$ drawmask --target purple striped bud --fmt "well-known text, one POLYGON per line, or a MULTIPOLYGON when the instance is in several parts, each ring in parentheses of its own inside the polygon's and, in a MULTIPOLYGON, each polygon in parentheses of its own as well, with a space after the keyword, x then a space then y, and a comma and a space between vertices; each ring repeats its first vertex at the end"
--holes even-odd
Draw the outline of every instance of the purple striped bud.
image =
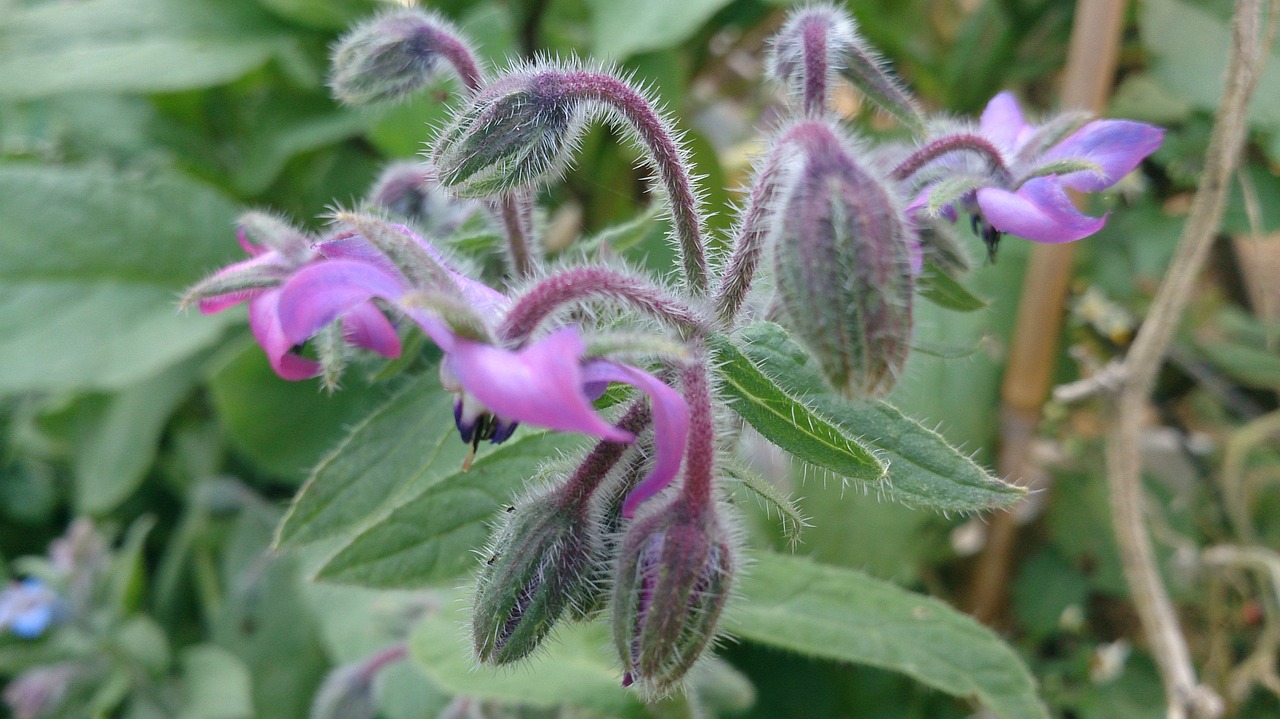
POLYGON ((775 260, 779 301, 790 328, 809 348, 834 387, 848 395, 882 395, 892 387, 908 353, 912 324, 913 271, 911 230, 887 184, 856 159, 850 144, 826 123, 802 122, 786 134, 802 149, 779 207, 775 260))
POLYGON ((613 597, 613 639, 625 666, 623 685, 637 684, 647 692, 662 696, 676 687, 714 637, 716 624, 728 597, 734 566, 732 550, 710 506, 693 509, 681 496, 665 509, 643 516, 627 530, 622 543, 613 597))
POLYGON ((555 72, 516 72, 489 83, 459 114, 436 142, 433 158, 443 184, 459 197, 484 197, 499 194, 530 185, 559 171, 567 162, 585 119, 577 116, 582 105, 565 90, 563 75, 555 72))
POLYGON ((361 105, 398 99, 425 87, 442 63, 452 66, 466 87, 473 88, 481 81, 473 52, 448 22, 436 15, 416 8, 406 8, 387 12, 355 28, 341 39, 334 49, 330 82, 335 97, 346 104, 361 105))
POLYGON ((535 650, 566 610, 589 603, 591 595, 593 570, 603 551, 603 540, 597 524, 588 514, 579 498, 556 489, 539 495, 508 510, 494 540, 491 553, 478 578, 473 608, 472 629, 475 652, 482 663, 504 664, 523 658, 535 650))

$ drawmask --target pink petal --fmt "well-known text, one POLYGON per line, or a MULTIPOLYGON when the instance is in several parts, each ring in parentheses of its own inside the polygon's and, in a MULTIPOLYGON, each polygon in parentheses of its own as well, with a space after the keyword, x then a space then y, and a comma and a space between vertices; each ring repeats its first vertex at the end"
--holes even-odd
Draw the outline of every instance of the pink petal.
POLYGON ((395 327, 372 301, 355 305, 343 318, 344 336, 349 343, 368 349, 388 358, 400 357, 402 349, 401 341, 395 327))
POLYGON ((1089 192, 1102 190, 1109 187, 1129 173, 1160 146, 1164 133, 1163 129, 1143 123, 1123 120, 1101 120, 1088 123, 1044 154, 1041 163, 1065 159, 1084 159, 1100 166, 1102 175, 1086 171, 1072 173, 1057 177, 1060 183, 1072 189, 1089 192))
POLYGON ((678 392, 652 375, 634 367, 601 360, 590 363, 584 370, 589 382, 604 380, 617 381, 633 385, 650 397, 655 436, 655 461, 650 473, 634 487, 624 500, 622 509, 624 517, 633 517, 638 506, 667 487, 678 473, 682 462, 688 433, 689 413, 686 402, 678 392))
POLYGON ((630 442, 634 437, 605 421, 596 413, 584 391, 584 380, 580 362, 586 347, 575 329, 567 326, 517 352, 457 337, 449 357, 450 367, 463 389, 475 397, 496 416, 562 431, 579 432, 619 442, 630 442))
POLYGON ((238 226, 236 232, 237 242, 246 253, 252 257, 256 257, 268 251, 267 248, 261 245, 257 245, 248 239, 247 232, 243 226, 238 226))
POLYGON ((249 319, 251 331, 264 351, 272 367, 278 375, 284 379, 292 381, 304 380, 319 374, 320 364, 291 352, 297 343, 288 340, 281 326, 278 311, 278 304, 281 294, 280 290, 270 290, 249 301, 249 319))
POLYGON ((1059 243, 1077 240, 1092 234, 1105 225, 1105 217, 1096 218, 1080 214, 1055 178, 1037 178, 1027 182, 1015 193, 997 188, 982 188, 977 191, 977 201, 984 218, 997 230, 1042 243, 1059 243))
POLYGON ((988 103, 981 116, 979 123, 980 134, 987 138, 1001 150, 1008 154, 1014 154, 1027 136, 1030 127, 1026 122, 1017 101, 1011 92, 1005 91, 998 94, 988 103))
POLYGON ((321 329, 350 311, 358 305, 376 297, 396 303, 407 290, 400 279, 371 264, 349 260, 327 260, 310 265, 300 270, 281 288, 278 313, 285 337, 293 344, 301 344, 321 329))

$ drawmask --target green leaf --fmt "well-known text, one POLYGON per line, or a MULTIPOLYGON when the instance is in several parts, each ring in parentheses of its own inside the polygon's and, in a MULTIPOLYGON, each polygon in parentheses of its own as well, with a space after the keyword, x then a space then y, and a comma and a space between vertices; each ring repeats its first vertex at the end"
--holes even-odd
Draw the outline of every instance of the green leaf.
POLYGON ((79 514, 105 515, 131 495, 142 482, 155 456, 160 437, 169 417, 195 384, 196 368, 190 361, 175 366, 134 385, 111 397, 76 444, 73 465, 75 484, 75 503, 79 514))
POLYGON ((885 478, 886 466, 865 445, 859 437, 844 430, 788 392, 722 334, 711 337, 717 369, 724 393, 733 409, 765 438, 801 460, 839 475, 864 482, 876 483, 885 478))
POLYGON ((128 173, 101 166, 71 167, 0 163, 0 281, 0 392, 77 388, 112 389, 127 386, 154 374, 212 343, 232 319, 227 314, 210 317, 176 312, 179 290, 237 253, 232 228, 237 205, 210 187, 176 172, 128 173))
POLYGON ((297 546, 353 532, 412 497, 410 490, 438 479, 431 470, 448 467, 451 472, 460 467, 468 449, 458 438, 452 419, 453 396, 441 388, 434 372, 427 371, 360 421, 328 456, 321 460, 293 502, 278 531, 277 542, 280 546, 297 546))
POLYGON ((888 481, 877 484, 876 489, 886 497, 913 506, 923 506, 945 511, 973 511, 1007 507, 1025 495, 1026 490, 998 480, 936 432, 907 417, 886 402, 849 401, 831 393, 806 353, 777 324, 762 322, 748 326, 740 332, 742 352, 765 373, 783 383, 784 389, 799 397, 848 436, 859 437, 888 467, 888 481))
POLYGON ((615 717, 649 717, 636 694, 621 687, 616 658, 604 622, 562 624, 555 630, 554 641, 544 642, 546 649, 514 671, 506 668, 477 667, 465 633, 459 630, 467 624, 468 605, 456 591, 440 596, 439 611, 425 617, 417 626, 410 639, 411 658, 431 679, 448 692, 484 700, 544 708, 555 708, 567 705, 590 709, 594 713, 615 717))
POLYGON ((270 186, 291 158, 302 153, 322 148, 361 134, 371 123, 371 118, 359 112, 335 107, 333 102, 322 96, 277 92, 255 118, 244 138, 244 160, 234 177, 237 189, 247 195, 260 194, 270 186))
POLYGON ((271 16, 263 12, 255 3, 239 0, 54 0, 9 10, 0 28, 0 96, 27 98, 74 92, 164 92, 223 84, 264 64, 273 55, 290 52, 294 41, 271 16))
POLYGON ((199 644, 184 649, 181 656, 183 672, 183 707, 178 719, 249 719, 255 715, 251 695, 252 678, 247 667, 231 652, 212 644, 199 644))
POLYGON ((1048 712, 1037 696, 1033 678, 1015 651, 984 626, 940 601, 910 592, 859 572, 816 564, 803 559, 759 552, 737 591, 742 597, 725 615, 725 629, 740 638, 825 659, 870 665, 902 673, 953 696, 976 699, 1000 717, 1008 719, 1048 719, 1048 712))
MULTIPOLYGON (((526 429, 500 446, 482 449, 468 472, 457 463, 437 460, 426 465, 414 485, 426 489, 359 534, 316 573, 317 580, 384 588, 420 588, 458 577, 476 565, 476 551, 490 537, 492 516, 525 486, 526 480, 534 476, 539 465, 558 452, 572 451, 585 442, 583 437, 526 429)), ((454 436, 448 440, 461 446, 454 436)))
POLYGON ((636 53, 676 46, 688 39, 713 15, 728 4, 730 0, 650 0, 642 3, 620 2, 616 0, 587 0, 592 12, 592 25, 594 41, 591 55, 621 61, 636 53))
MULTIPOLYGON (((1148 0, 1139 6, 1138 19, 1139 30, 1150 59, 1150 73, 1160 84, 1199 107, 1210 110, 1217 107, 1223 90, 1222 79, 1226 67, 1230 44, 1229 20, 1185 0, 1148 0), (1187 42, 1186 28, 1195 28, 1194 42, 1187 42)), ((1275 127, 1280 124, 1280 47, 1273 44, 1272 51, 1266 59, 1249 111, 1250 122, 1275 127)))
POLYGON ((1280 388, 1280 356, 1275 351, 1231 342, 1205 342, 1198 344, 1199 349, 1215 365, 1234 379, 1245 385, 1260 388, 1280 388))
POLYGON ((274 475, 300 482, 324 455, 346 436, 352 419, 366 414, 385 400, 385 392, 363 383, 359 369, 348 372, 344 386, 335 393, 325 393, 316 381, 292 382, 281 379, 272 371, 263 351, 246 336, 244 342, 228 348, 209 378, 208 386, 214 407, 232 442, 261 468, 274 475))
POLYGON ((988 303, 972 294, 952 276, 931 262, 926 262, 924 269, 919 278, 918 290, 920 295, 926 299, 943 308, 963 312, 968 312, 984 309, 988 303))

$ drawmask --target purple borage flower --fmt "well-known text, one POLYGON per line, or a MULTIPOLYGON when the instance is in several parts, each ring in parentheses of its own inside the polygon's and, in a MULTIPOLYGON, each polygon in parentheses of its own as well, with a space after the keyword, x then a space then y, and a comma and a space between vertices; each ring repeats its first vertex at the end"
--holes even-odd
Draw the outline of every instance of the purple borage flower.
POLYGON ((955 134, 935 139, 903 161, 893 173, 901 180, 929 167, 933 178, 907 210, 917 212, 927 207, 930 213, 955 221, 959 210, 971 214, 975 231, 982 236, 993 256, 1002 232, 1044 243, 1071 242, 1091 235, 1103 227, 1106 217, 1091 217, 1078 211, 1065 191, 1094 192, 1111 187, 1160 146, 1164 130, 1149 124, 1125 120, 1096 120, 1084 123, 1079 115, 1066 115, 1040 126, 1028 124, 1012 94, 1004 91, 992 99, 981 116, 977 134, 955 134), (988 171, 978 176, 955 175, 954 168, 934 161, 954 151, 966 151, 985 156, 988 171))
POLYGON ((62 610, 62 599, 39 579, 29 578, 21 581, 12 583, 0 593, 0 631, 9 630, 16 636, 26 639, 36 639, 47 630, 49 626, 57 621, 62 610))
MULTIPOLYGON (((243 226, 237 231, 238 242, 251 258, 226 267, 193 289, 189 296, 201 296, 197 303, 202 314, 214 314, 247 301, 250 327, 276 373, 284 379, 296 381, 316 376, 321 370, 320 364, 293 351, 295 344, 287 339, 280 324, 277 308, 283 282, 299 269, 323 258, 311 247, 311 241, 300 233, 287 231, 273 234, 277 248, 272 249, 250 242, 243 226), (229 291, 218 292, 222 282, 229 291)), ((346 341, 390 358, 399 357, 401 344, 395 328, 372 302, 365 302, 348 309, 342 319, 342 329, 346 341)))
POLYGON ((274 309, 283 344, 294 349, 332 323, 358 317, 365 334, 347 336, 357 345, 389 348, 395 331, 376 308, 382 323, 367 322, 363 314, 375 298, 392 304, 422 328, 445 354, 440 370, 443 387, 455 393, 454 418, 463 441, 475 447, 485 439, 497 444, 509 438, 521 421, 559 431, 578 432, 625 444, 636 437, 602 419, 591 405, 611 381, 632 385, 649 396, 652 404, 655 452, 654 467, 627 497, 629 509, 667 486, 680 469, 688 426, 688 407, 679 393, 650 374, 635 367, 586 355, 586 343, 575 327, 560 327, 535 340, 501 340, 511 302, 505 295, 450 268, 436 249, 406 226, 371 221, 368 229, 397 236, 420 260, 435 267, 416 283, 361 233, 344 233, 314 246, 324 259, 304 265, 278 288, 274 309))

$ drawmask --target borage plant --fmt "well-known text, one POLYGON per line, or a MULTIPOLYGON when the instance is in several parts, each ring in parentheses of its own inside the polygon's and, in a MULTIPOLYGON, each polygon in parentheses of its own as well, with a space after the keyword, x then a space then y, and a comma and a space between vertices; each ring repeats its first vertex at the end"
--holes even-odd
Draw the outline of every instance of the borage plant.
POLYGON ((1064 115, 1032 126, 1008 94, 997 95, 976 126, 928 117, 859 34, 851 18, 829 7, 796 11, 775 39, 769 72, 788 89, 796 106, 769 138, 724 256, 710 256, 697 178, 677 131, 644 91, 605 66, 543 58, 488 76, 456 28, 421 10, 396 10, 352 31, 336 49, 332 84, 337 97, 352 104, 396 99, 424 87, 435 72, 453 71, 466 98, 431 146, 425 164, 391 169, 363 207, 333 212, 331 230, 314 238, 265 213, 248 213, 241 222, 241 244, 251 256, 191 288, 186 300, 211 313, 248 300, 252 331, 282 378, 298 380, 320 375, 331 389, 361 347, 393 360, 379 374, 405 386, 318 466, 278 531, 280 548, 327 543, 319 579, 381 587, 427 586, 451 580, 481 558, 470 595, 472 657, 496 666, 530 657, 529 673, 469 673, 445 613, 424 619, 411 642, 411 656, 434 680, 454 691, 626 713, 680 689, 718 636, 732 636, 829 658, 896 669, 952 694, 975 699, 1003 717, 1046 716, 1030 677, 1012 651, 990 633, 945 605, 853 572, 745 547, 735 504, 752 491, 798 527, 803 520, 785 496, 734 460, 744 423, 797 460, 914 507, 961 513, 1006 508, 1023 495, 881 399, 896 383, 913 343, 912 304, 923 296, 958 310, 981 306, 953 276, 965 263, 949 225, 966 213, 992 255, 1003 232, 1046 243, 1081 239, 1105 222, 1076 211, 1064 189, 1096 191, 1115 183, 1160 144, 1161 130, 1144 124, 1064 115), (656 278, 612 259, 601 242, 547 256, 538 241, 534 194, 568 167, 585 128, 599 119, 614 126, 638 146, 666 210, 678 261, 671 278, 656 278), (912 134, 911 142, 876 147, 856 135, 829 109, 830 87, 842 75, 912 134), (611 683, 569 661, 546 671, 536 653, 584 652, 599 663, 591 632, 609 625, 617 672, 611 683), (482 276, 470 271, 486 258, 468 238, 486 224, 503 237, 505 272, 482 276), (449 401, 461 443, 445 439, 449 401))

